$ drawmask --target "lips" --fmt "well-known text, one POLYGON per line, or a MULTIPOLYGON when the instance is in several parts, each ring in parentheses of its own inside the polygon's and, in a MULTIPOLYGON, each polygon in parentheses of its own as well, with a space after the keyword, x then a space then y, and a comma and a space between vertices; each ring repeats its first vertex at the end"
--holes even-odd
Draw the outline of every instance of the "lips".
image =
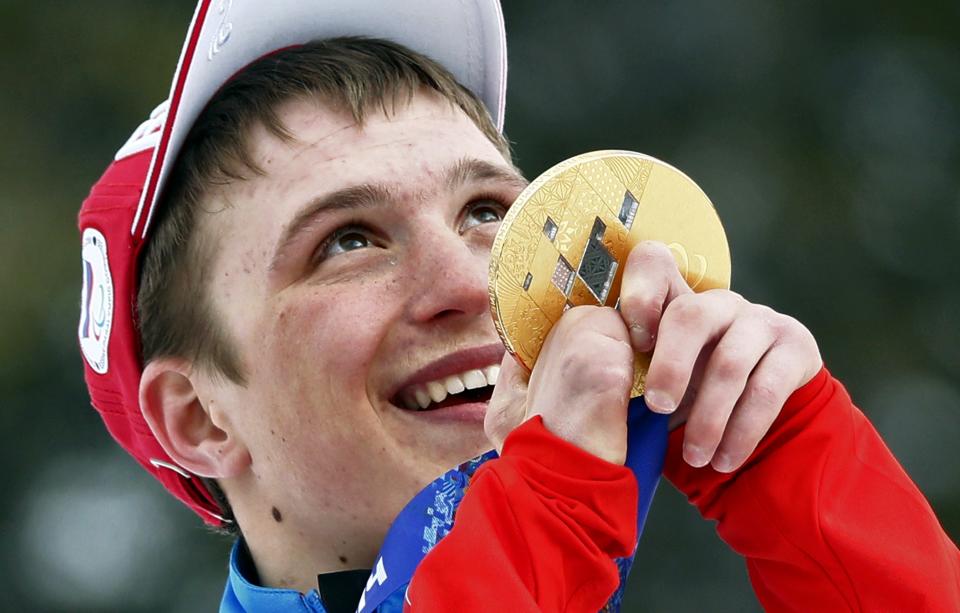
POLYGON ((398 407, 413 411, 428 411, 441 409, 454 405, 488 401, 499 374, 499 365, 503 357, 504 349, 500 343, 454 352, 421 368, 399 385, 391 396, 391 402, 398 407))

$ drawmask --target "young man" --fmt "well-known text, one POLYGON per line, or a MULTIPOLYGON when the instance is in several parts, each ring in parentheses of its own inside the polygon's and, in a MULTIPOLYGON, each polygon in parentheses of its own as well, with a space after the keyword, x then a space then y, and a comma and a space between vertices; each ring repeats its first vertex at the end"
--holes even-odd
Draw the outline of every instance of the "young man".
POLYGON ((636 485, 626 468, 626 408, 634 351, 654 350, 646 397, 651 409, 673 415, 666 473, 747 559, 758 596, 768 608, 808 610, 954 609, 960 605, 958 554, 921 496, 822 364, 815 341, 802 324, 725 290, 692 295, 663 245, 641 244, 627 260, 620 309, 576 308, 563 315, 529 379, 503 350, 489 316, 486 275, 490 246, 503 213, 524 186, 501 132, 506 69, 502 22, 496 2, 329 2, 213 3, 201 0, 167 103, 139 128, 86 199, 80 214, 85 276, 80 335, 92 399, 114 436, 140 463, 207 522, 243 534, 234 550, 223 610, 350 610, 362 596, 351 569, 374 569, 388 529, 407 501, 443 472, 495 446, 504 453, 477 471, 451 533, 422 562, 405 596, 413 610, 486 610, 494 603, 526 610, 598 610, 618 585, 613 558, 630 555, 636 536, 636 485), (378 36, 404 44, 345 37, 378 36))

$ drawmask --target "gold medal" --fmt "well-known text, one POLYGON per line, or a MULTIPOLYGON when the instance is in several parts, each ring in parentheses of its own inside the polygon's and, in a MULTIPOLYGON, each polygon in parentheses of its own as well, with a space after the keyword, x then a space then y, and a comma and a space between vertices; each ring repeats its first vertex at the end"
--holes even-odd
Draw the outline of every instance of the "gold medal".
MULTIPOLYGON (((629 251, 644 239, 663 242, 671 249, 683 278, 695 292, 729 287, 731 271, 729 250, 724 230, 710 200, 690 178, 668 164, 642 154, 625 151, 598 151, 583 154, 559 163, 542 174, 521 193, 504 218, 492 248, 489 281, 489 297, 495 325, 507 350, 531 371, 551 327, 569 307, 584 305, 617 307, 622 275, 629 251)), ((650 354, 637 354, 632 397, 642 395, 650 354)))

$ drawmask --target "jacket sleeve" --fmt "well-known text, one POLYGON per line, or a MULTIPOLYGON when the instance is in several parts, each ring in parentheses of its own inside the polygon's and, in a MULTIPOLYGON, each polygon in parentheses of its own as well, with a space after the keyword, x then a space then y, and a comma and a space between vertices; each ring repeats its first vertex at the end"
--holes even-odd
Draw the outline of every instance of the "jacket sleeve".
POLYGON ((458 510, 452 530, 420 563, 408 589, 405 611, 453 611, 464 612, 502 610, 514 613, 541 611, 599 611, 619 584, 618 568, 611 558, 631 555, 636 544, 637 482, 628 468, 606 462, 549 433, 538 415, 515 429, 506 439, 501 457, 478 469, 458 510))
POLYGON ((769 432, 745 465, 731 474, 721 474, 708 467, 696 469, 682 462, 682 428, 671 433, 664 473, 708 519, 717 520, 717 531, 723 540, 746 559, 751 582, 763 606, 770 611, 897 611, 960 612, 960 553, 939 524, 929 504, 892 455, 868 420, 853 404, 845 389, 823 369, 814 379, 791 396, 769 432))

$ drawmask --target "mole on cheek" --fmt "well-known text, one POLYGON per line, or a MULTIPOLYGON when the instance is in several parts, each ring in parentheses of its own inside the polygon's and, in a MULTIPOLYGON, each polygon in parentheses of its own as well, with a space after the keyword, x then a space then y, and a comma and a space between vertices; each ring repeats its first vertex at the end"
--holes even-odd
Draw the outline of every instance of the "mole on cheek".
POLYGON ((279 523, 282 522, 282 515, 280 511, 277 507, 272 507, 271 512, 272 516, 275 521, 279 523))

